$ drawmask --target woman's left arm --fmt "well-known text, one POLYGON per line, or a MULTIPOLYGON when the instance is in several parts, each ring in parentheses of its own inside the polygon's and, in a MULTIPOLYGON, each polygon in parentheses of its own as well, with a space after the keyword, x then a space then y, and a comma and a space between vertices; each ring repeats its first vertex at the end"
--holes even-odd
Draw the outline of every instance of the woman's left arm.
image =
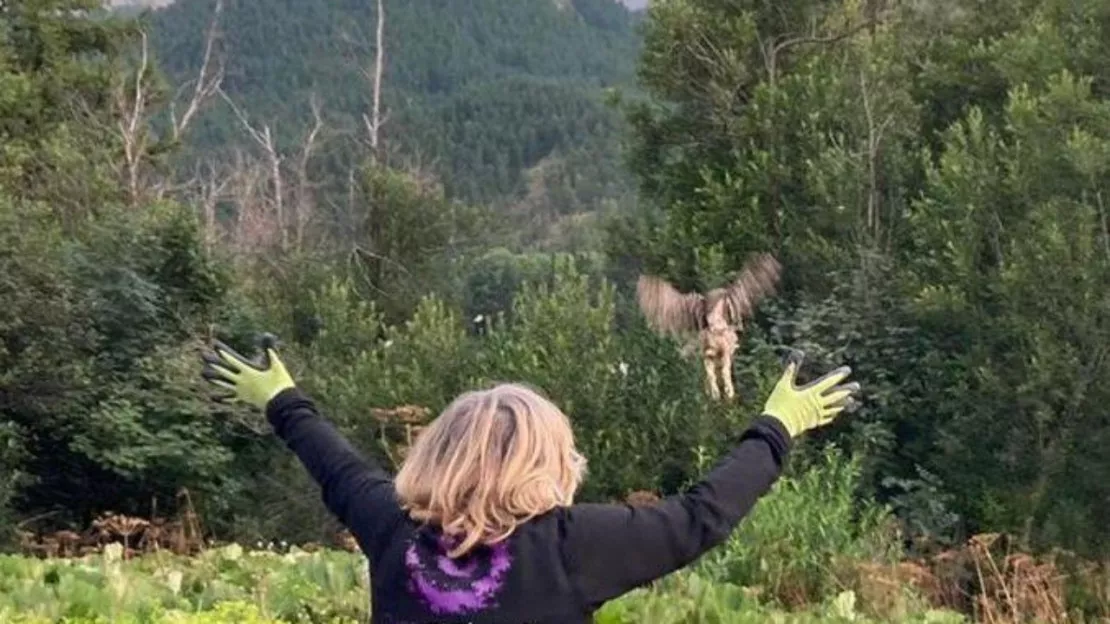
POLYGON ((778 479, 791 444, 786 428, 772 418, 757 419, 736 445, 703 480, 685 492, 646 506, 578 503, 563 512, 563 549, 566 565, 572 572, 584 603, 592 608, 692 563, 709 550, 724 542, 741 520, 778 479))
POLYGON ((828 424, 852 403, 852 395, 860 390, 857 383, 842 384, 851 371, 844 366, 800 388, 794 381, 803 355, 796 351, 767 401, 761 417, 755 420, 729 454, 699 483, 687 491, 649 506, 578 504, 563 512, 564 557, 567 565, 577 576, 579 591, 586 604, 593 607, 687 565, 726 540, 734 528, 778 479, 794 438, 811 429, 828 424))

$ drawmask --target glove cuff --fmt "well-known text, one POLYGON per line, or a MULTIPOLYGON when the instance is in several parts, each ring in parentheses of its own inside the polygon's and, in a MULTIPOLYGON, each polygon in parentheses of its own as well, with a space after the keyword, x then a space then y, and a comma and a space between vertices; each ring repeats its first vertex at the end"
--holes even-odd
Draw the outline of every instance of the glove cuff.
POLYGON ((769 410, 765 409, 761 418, 772 420, 779 424, 783 430, 788 436, 791 439, 795 438, 803 432, 803 428, 796 418, 790 418, 784 414, 777 413, 773 410, 769 410))
POLYGON ((784 423, 776 417, 766 413, 754 420, 741 439, 757 436, 767 441, 775 457, 776 462, 782 465, 793 445, 793 439, 784 423))
POLYGON ((291 383, 280 385, 269 392, 262 409, 267 410, 270 403, 277 397, 288 390, 295 388, 295 384, 291 383))
POLYGON ((268 416, 274 413, 279 412, 286 408, 290 404, 299 402, 302 399, 307 399, 306 395, 296 387, 290 386, 281 389, 272 396, 267 402, 264 409, 268 416))

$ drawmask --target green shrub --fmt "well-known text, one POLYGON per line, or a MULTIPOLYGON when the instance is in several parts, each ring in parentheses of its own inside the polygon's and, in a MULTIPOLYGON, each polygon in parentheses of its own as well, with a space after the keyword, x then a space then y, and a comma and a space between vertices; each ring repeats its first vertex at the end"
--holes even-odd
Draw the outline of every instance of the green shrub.
MULTIPOLYGON (((855 595, 850 591, 838 593, 826 601, 799 611, 787 612, 778 610, 759 601, 752 590, 728 583, 715 583, 696 573, 681 573, 663 581, 651 589, 639 590, 604 606, 595 619, 596 624, 682 623, 687 624, 761 624, 767 622, 786 624, 825 624, 853 622, 859 624, 867 624, 890 620, 885 618, 878 620, 868 618, 857 611, 855 595)), ((935 610, 923 610, 897 620, 907 624, 962 624, 968 621, 958 613, 935 610)))
POLYGON ((848 577, 846 566, 863 561, 895 561, 901 552, 891 516, 886 508, 865 500, 858 502, 860 463, 831 447, 813 467, 797 475, 782 478, 768 495, 758 503, 724 547, 708 555, 700 564, 700 571, 715 582, 733 583, 758 590, 771 599, 789 605, 810 604, 843 588, 848 577))

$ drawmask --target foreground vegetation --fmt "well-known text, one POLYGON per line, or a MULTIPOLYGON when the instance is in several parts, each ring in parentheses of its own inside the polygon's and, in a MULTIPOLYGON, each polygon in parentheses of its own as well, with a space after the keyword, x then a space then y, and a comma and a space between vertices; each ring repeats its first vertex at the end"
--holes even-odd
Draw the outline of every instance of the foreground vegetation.
MULTIPOLYGON (((189 558, 162 551, 124 560, 125 548, 117 543, 79 559, 0 558, 0 617, 23 624, 100 622, 307 622, 336 624, 361 621, 366 615, 368 591, 367 567, 363 556, 339 550, 280 548, 246 551, 236 544, 209 549, 189 558)), ((877 565, 888 561, 894 550, 880 509, 858 520, 859 532, 846 532, 853 518, 851 491, 858 473, 852 464, 835 455, 802 478, 787 481, 748 522, 730 545, 703 561, 698 569, 669 578, 656 587, 638 591, 607 606, 597 619, 603 623, 752 622, 756 621, 809 622, 864 621, 855 589, 834 590, 836 575, 831 573, 845 556, 855 563, 870 561, 877 565), (813 600, 820 607, 789 615, 770 606, 789 596, 814 598, 827 592, 831 600, 813 600), (821 489, 830 494, 818 508, 809 503, 821 489)), ((960 622, 962 617, 930 610, 907 588, 883 609, 899 609, 900 620, 928 622, 960 622)))
MULTIPOLYGON (((353 624, 366 621, 368 603, 365 558, 346 552, 291 552, 282 554, 266 551, 243 551, 237 547, 228 547, 191 559, 156 555, 125 563, 106 555, 78 561, 45 561, 9 558, 0 559, 4 577, 0 599, 0 618, 10 624, 254 624, 286 622, 321 624, 353 624)), ((772 622, 795 623, 874 622, 857 611, 855 593, 845 592, 825 606, 793 614, 765 606, 740 587, 712 585, 695 573, 684 573, 656 589, 641 590, 607 606, 595 620, 600 624, 715 622, 725 623, 772 622)), ((901 621, 940 624, 954 624, 966 621, 960 615, 938 611, 909 614, 901 621)))
MULTIPOLYGON (((595 620, 600 624, 907 622, 955 624, 974 618, 988 623, 1094 621, 1110 615, 1110 574, 1094 570, 1065 572, 1055 562, 999 551, 999 536, 981 536, 966 546, 913 562, 905 561, 890 511, 871 502, 860 508, 855 497, 861 475, 859 464, 834 451, 821 456, 804 473, 783 480, 724 546, 706 556, 693 567, 606 605, 595 620)), ((369 593, 366 561, 360 554, 307 543, 303 548, 261 544, 249 551, 236 544, 208 547, 189 557, 154 548, 136 555, 117 542, 79 558, 0 557, 0 619, 20 624, 88 624, 113 621, 129 624, 294 622, 344 624, 366 620, 369 593)), ((131 544, 140 543, 142 531, 131 529, 131 544)))

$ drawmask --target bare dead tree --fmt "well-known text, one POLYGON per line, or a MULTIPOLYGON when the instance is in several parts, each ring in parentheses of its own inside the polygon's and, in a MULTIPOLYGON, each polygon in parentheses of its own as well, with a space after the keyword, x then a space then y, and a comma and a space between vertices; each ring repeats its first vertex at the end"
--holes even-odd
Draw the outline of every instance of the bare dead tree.
MULTIPOLYGON (((302 249, 309 224, 314 217, 316 208, 315 185, 310 176, 310 164, 319 146, 325 127, 321 105, 316 93, 310 96, 312 122, 295 152, 285 153, 278 144, 273 127, 267 123, 252 122, 247 113, 221 90, 220 94, 260 152, 260 158, 254 159, 240 151, 237 155, 235 169, 236 202, 241 216, 240 227, 250 225, 251 219, 266 218, 276 231, 280 250, 302 249), (243 175, 248 171, 254 172, 248 176, 243 175)), ((251 225, 256 234, 261 232, 257 225, 251 225)), ((253 235, 248 238, 262 240, 253 235)))
POLYGON ((873 240, 877 242, 881 236, 880 212, 881 194, 879 186, 879 166, 881 146, 885 132, 894 119, 892 114, 886 115, 882 121, 877 124, 875 117, 865 70, 861 68, 859 76, 861 96, 867 127, 867 150, 866 154, 868 170, 868 194, 866 214, 866 224, 873 240))
POLYGON ((383 158, 382 149, 381 130, 388 120, 388 111, 383 111, 382 104, 383 80, 386 49, 385 34, 386 15, 383 0, 376 0, 376 19, 373 52, 374 56, 373 61, 365 67, 360 59, 368 47, 365 36, 361 33, 353 34, 345 31, 340 33, 341 40, 349 46, 348 59, 366 82, 370 92, 370 110, 362 114, 363 125, 366 132, 366 140, 371 152, 371 157, 375 163, 383 158))
POLYGON ((268 246, 274 237, 272 223, 268 225, 268 201, 261 189, 267 174, 265 165, 242 149, 236 149, 233 153, 232 160, 227 175, 230 189, 228 194, 235 208, 235 224, 231 239, 233 247, 240 252, 252 251, 258 248, 268 246))
POLYGON ((210 249, 214 246, 218 238, 219 231, 216 212, 218 204, 224 197, 233 180, 232 176, 222 174, 212 162, 208 162, 203 165, 204 172, 200 171, 202 167, 198 165, 198 171, 194 177, 197 190, 197 199, 200 206, 204 225, 204 236, 206 246, 210 249))
MULTIPOLYGON (((153 95, 150 80, 150 54, 148 33, 140 31, 139 64, 133 75, 120 82, 115 89, 114 101, 117 117, 117 128, 123 148, 122 171, 130 204, 136 206, 149 195, 159 198, 175 187, 169 179, 156 179, 150 170, 150 149, 159 140, 152 136, 150 127, 151 115, 149 108, 153 95)), ((182 86, 169 103, 170 137, 173 142, 179 142, 190 124, 218 91, 224 76, 224 58, 216 51, 223 0, 217 0, 205 37, 203 59, 196 78, 182 86), (190 83, 194 85, 193 92, 185 107, 185 113, 179 118, 176 114, 177 102, 182 92, 190 83)))
POLYGON ((119 117, 117 123, 124 150, 124 160, 123 164, 129 200, 133 207, 141 201, 140 174, 148 149, 149 132, 147 124, 148 120, 146 110, 149 94, 146 84, 149 61, 149 45, 146 31, 140 31, 141 42, 139 66, 135 73, 132 87, 127 87, 125 83, 121 83, 115 92, 115 103, 119 117))
POLYGON ((318 99, 314 92, 310 98, 310 103, 313 119, 313 125, 301 143, 301 148, 296 170, 297 184, 295 203, 295 245, 299 251, 303 246, 305 231, 308 223, 315 210, 315 196, 309 176, 309 164, 316 148, 316 142, 324 126, 318 99))
POLYGON ((253 125, 245 112, 221 89, 219 93, 232 110, 246 132, 262 151, 269 171, 269 181, 272 191, 269 198, 276 226, 279 231, 281 249, 288 249, 288 234, 284 200, 285 190, 283 180, 282 166, 283 156, 278 152, 270 125, 265 123, 258 126, 253 125))
POLYGON ((382 117, 381 102, 382 80, 384 68, 385 44, 384 37, 385 17, 383 0, 376 0, 377 11, 374 67, 372 76, 364 70, 364 74, 371 83, 372 87, 372 107, 369 116, 363 114, 363 119, 367 129, 372 156, 377 161, 380 156, 380 131, 384 121, 382 117))
POLYGON ((222 85, 225 72, 225 56, 216 54, 215 47, 219 37, 219 25, 223 10, 223 0, 217 0, 206 32, 202 62, 196 78, 192 82, 193 92, 180 119, 176 114, 177 96, 189 86, 188 82, 182 85, 170 104, 170 112, 172 137, 175 142, 179 141, 189 125, 203 106, 217 95, 222 85))

